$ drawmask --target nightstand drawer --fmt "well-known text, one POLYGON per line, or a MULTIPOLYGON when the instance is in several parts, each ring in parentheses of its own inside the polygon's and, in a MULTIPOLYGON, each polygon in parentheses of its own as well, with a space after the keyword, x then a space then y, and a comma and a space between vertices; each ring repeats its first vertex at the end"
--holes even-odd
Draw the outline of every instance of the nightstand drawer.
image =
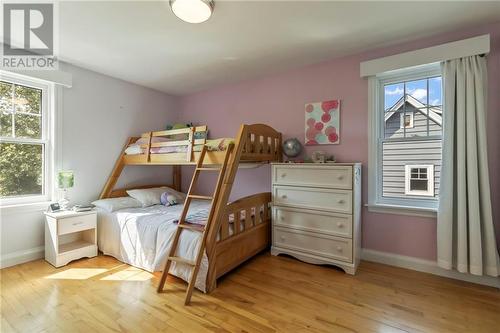
POLYGON ((347 262, 352 262, 352 241, 349 239, 323 235, 316 234, 308 232, 299 231, 286 228, 275 227, 273 230, 273 246, 299 251, 327 258, 339 260, 347 262))
POLYGON ((87 215, 83 215, 71 217, 63 218, 58 220, 58 235, 60 235, 77 232, 79 231, 96 228, 96 214, 89 214, 87 215))
POLYGON ((302 187, 298 187, 275 185, 273 188, 273 204, 277 205, 292 206, 304 208, 320 209, 339 212, 342 213, 352 214, 352 191, 344 190, 336 190, 302 187))
POLYGON ((305 186, 346 189, 352 189, 352 167, 348 166, 320 166, 316 165, 312 166, 304 165, 294 165, 292 166, 280 165, 273 168, 273 184, 305 186))
POLYGON ((352 237, 352 215, 300 209, 275 206, 273 209, 273 225, 276 226, 291 228, 298 230, 323 233, 326 234, 343 237, 352 237))

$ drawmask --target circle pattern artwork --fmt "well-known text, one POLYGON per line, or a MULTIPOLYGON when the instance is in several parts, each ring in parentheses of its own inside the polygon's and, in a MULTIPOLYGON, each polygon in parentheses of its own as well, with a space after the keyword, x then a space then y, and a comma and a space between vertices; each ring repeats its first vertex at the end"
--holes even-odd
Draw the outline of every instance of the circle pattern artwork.
POLYGON ((306 145, 329 144, 338 144, 340 139, 339 129, 340 125, 340 100, 331 100, 329 101, 305 104, 305 141, 306 145))

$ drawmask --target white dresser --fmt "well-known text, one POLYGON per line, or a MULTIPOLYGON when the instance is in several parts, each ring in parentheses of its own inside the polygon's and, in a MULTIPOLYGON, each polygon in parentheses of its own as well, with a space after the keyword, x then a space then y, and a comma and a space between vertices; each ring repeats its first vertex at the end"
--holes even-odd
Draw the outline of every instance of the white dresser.
POLYGON ((275 163, 272 167, 272 194, 273 198, 272 235, 272 247, 271 251, 272 255, 287 254, 309 263, 318 264, 331 264, 339 267, 349 274, 354 274, 359 263, 361 239, 361 163, 307 164, 275 163))

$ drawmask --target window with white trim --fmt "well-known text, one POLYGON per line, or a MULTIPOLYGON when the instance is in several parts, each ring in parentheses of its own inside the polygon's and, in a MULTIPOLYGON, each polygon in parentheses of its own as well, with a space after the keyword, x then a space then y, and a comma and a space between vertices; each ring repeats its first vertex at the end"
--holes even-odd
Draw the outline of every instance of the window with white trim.
POLYGON ((422 196, 434 196, 434 165, 405 165, 405 195, 422 196))
POLYGON ((441 165, 442 133, 442 90, 441 70, 438 63, 380 74, 370 79, 371 106, 370 117, 371 128, 370 147, 370 185, 369 196, 370 206, 388 206, 432 210, 437 208, 439 193, 439 181, 441 165))
POLYGON ((0 198, 3 205, 48 201, 51 194, 51 164, 52 158, 50 122, 50 106, 53 90, 51 86, 40 81, 2 72, 0 79, 0 198))
POLYGON ((401 129, 406 128, 413 128, 414 126, 414 113, 412 112, 408 112, 407 114, 403 113, 400 114, 400 127, 401 129))

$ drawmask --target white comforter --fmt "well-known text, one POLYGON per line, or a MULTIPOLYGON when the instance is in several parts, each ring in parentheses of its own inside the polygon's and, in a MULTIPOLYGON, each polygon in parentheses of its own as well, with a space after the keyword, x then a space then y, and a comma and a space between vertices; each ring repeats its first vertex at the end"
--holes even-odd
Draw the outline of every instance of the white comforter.
MULTIPOLYGON (((173 222, 179 218, 183 205, 168 206, 156 205, 145 208, 136 208, 124 209, 109 213, 98 209, 98 247, 104 254, 112 256, 123 262, 146 270, 151 272, 163 270, 177 226, 173 222)), ((194 260, 201 241, 201 233, 189 230, 184 230, 181 235, 176 255, 194 260)), ((195 287, 202 291, 206 292, 206 278, 208 270, 208 259, 205 252, 202 260, 195 287)), ((172 263, 169 273, 188 281, 191 270, 188 265, 172 263)), ((189 215, 209 208, 210 204, 205 201, 193 201, 190 206, 189 215)))

